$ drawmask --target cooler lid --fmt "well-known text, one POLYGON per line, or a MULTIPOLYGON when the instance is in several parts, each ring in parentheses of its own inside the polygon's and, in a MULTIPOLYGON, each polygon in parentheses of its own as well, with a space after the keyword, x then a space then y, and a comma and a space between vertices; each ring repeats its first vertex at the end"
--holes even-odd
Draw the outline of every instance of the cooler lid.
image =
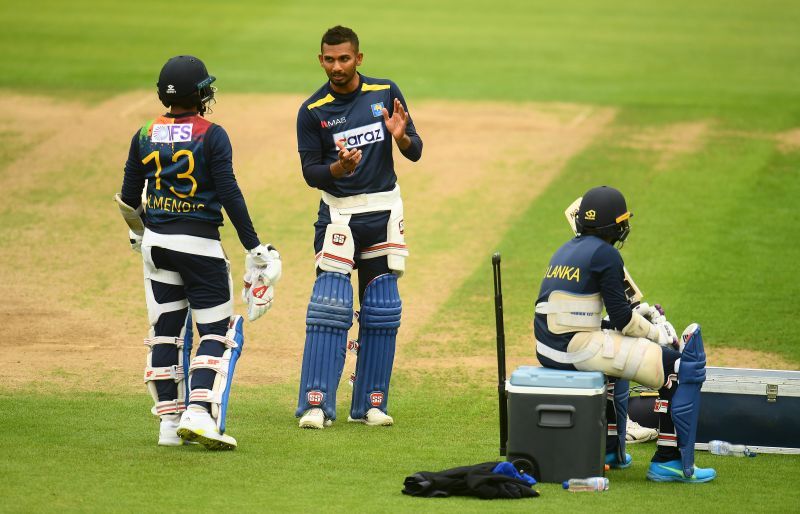
POLYGON ((535 366, 520 366, 511 375, 510 384, 516 386, 543 387, 587 389, 598 389, 604 387, 605 378, 602 372, 592 372, 560 370, 535 366))

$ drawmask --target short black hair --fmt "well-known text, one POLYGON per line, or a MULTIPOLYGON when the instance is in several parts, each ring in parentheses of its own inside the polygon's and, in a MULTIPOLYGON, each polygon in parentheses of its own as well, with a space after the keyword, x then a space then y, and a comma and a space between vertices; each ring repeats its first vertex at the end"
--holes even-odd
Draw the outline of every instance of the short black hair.
POLYGON ((350 28, 338 25, 328 29, 322 37, 320 50, 324 44, 331 45, 337 45, 348 42, 352 43, 355 49, 356 53, 358 53, 359 47, 359 40, 357 34, 350 28))

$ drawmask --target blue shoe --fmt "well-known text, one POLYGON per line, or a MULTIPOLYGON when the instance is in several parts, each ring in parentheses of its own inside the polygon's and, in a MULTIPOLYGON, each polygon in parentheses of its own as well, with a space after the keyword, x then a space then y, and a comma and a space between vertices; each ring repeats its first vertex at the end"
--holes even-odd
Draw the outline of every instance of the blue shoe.
POLYGON ((697 483, 709 482, 716 477, 716 473, 714 469, 710 468, 699 468, 695 466, 693 475, 690 477, 685 477, 680 459, 660 463, 656 462, 651 462, 647 475, 647 479, 658 482, 674 482, 697 483))
POLYGON ((616 452, 606 453, 605 464, 609 465, 610 468, 615 469, 622 469, 630 467, 632 463, 632 458, 630 454, 626 453, 625 456, 625 461, 623 462, 618 461, 616 452))

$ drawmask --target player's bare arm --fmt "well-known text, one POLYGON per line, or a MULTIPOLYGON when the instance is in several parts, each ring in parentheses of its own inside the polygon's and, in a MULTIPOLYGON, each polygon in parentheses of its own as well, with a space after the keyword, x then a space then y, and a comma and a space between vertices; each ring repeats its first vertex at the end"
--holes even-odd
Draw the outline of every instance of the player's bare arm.
POLYGON ((389 116, 387 108, 383 108, 382 111, 385 124, 387 129, 392 135, 400 150, 406 150, 412 143, 410 138, 406 133, 406 129, 408 121, 408 115, 399 99, 395 98, 393 112, 392 116, 389 116))

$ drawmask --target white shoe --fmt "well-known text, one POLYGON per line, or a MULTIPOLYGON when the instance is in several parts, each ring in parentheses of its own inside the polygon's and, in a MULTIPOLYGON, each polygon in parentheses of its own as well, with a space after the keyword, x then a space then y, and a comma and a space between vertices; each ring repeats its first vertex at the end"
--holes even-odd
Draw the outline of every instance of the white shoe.
POLYGON ((162 415, 161 418, 158 445, 161 446, 180 446, 184 444, 184 441, 177 435, 177 431, 180 419, 180 414, 169 414, 167 415, 162 415))
POLYGON ((198 442, 210 450, 232 450, 237 447, 237 443, 234 438, 226 434, 221 434, 217 428, 216 423, 209 413, 202 407, 194 405, 190 405, 187 410, 183 413, 177 431, 177 435, 185 441, 190 442, 194 441, 198 442))
POLYGON ((657 439, 658 435, 658 431, 654 429, 646 427, 643 427, 636 422, 628 418, 626 432, 626 443, 629 444, 641 443, 651 441, 657 439))
POLYGON ((321 408, 313 408, 306 411, 301 417, 299 421, 299 428, 318 429, 322 429, 332 425, 332 420, 328 419, 321 408))
POLYGON ((367 412, 364 418, 356 419, 348 416, 348 422, 364 423, 369 426, 392 426, 394 422, 392 417, 377 408, 370 408, 367 412))

